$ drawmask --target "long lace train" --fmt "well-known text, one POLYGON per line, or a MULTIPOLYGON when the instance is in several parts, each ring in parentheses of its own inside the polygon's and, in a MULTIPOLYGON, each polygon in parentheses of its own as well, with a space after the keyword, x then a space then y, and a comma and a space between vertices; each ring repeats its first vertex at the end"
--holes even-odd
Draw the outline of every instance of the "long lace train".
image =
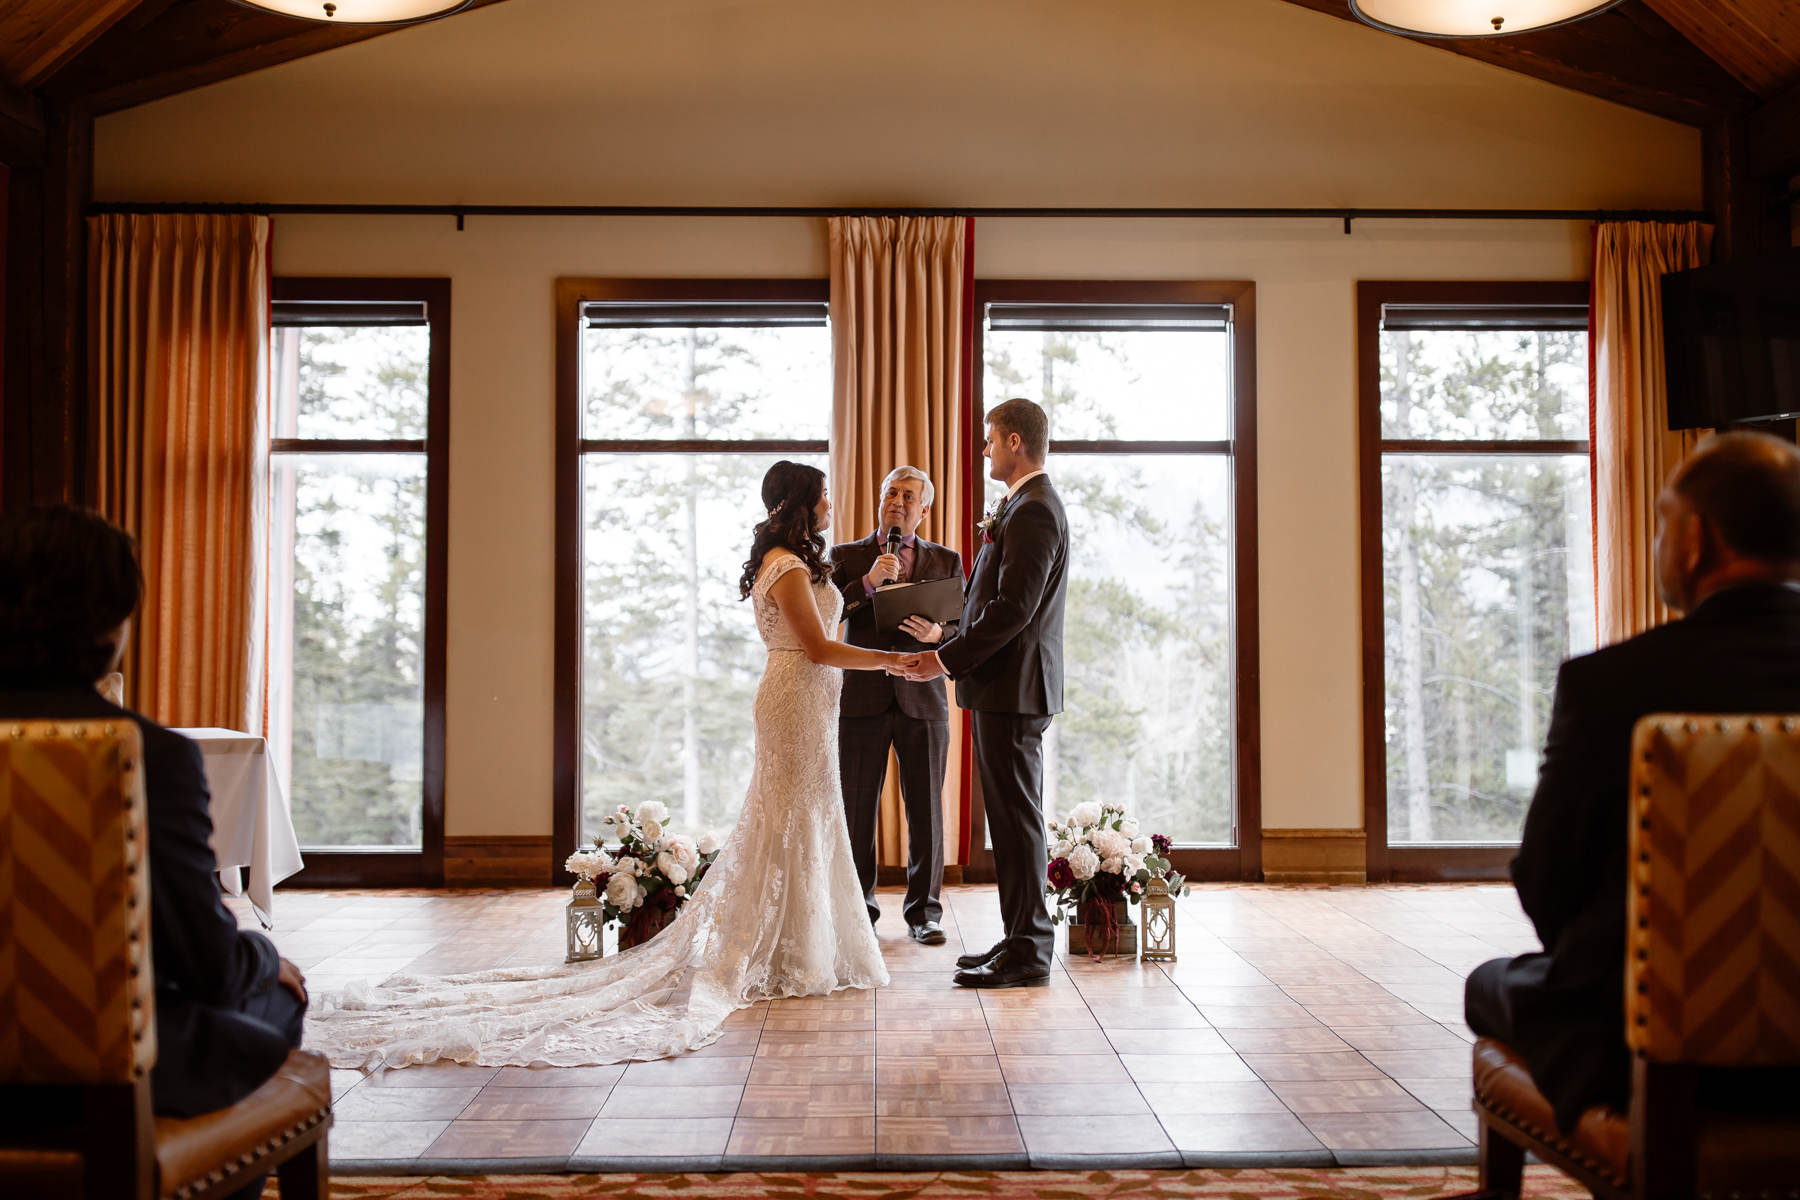
MULTIPOLYGON (((473 1064, 574 1066, 668 1057, 715 1041, 729 1013, 763 999, 883 986, 889 978, 867 916, 850 849, 839 784, 836 726, 841 674, 809 662, 767 591, 778 577, 803 565, 797 557, 778 551, 767 559, 750 598, 769 658, 755 699, 756 762, 739 821, 696 893, 660 935, 614 958, 588 963, 500 969, 437 977, 395 977, 385 986, 357 985, 316 999, 305 1044, 327 1054, 334 1066, 369 1069, 446 1060, 473 1064)), ((812 584, 824 629, 834 631, 842 599, 827 580, 812 584)))

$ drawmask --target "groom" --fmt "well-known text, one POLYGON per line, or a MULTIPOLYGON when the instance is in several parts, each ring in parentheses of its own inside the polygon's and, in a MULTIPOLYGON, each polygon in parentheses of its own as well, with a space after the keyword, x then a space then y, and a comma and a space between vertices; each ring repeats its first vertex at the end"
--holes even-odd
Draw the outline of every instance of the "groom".
POLYGON ((1044 469, 1048 446, 1048 418, 1030 399, 1006 400, 987 414, 988 475, 1008 485, 1007 497, 983 524, 982 544, 968 588, 958 636, 921 655, 907 677, 924 680, 946 673, 955 680, 958 705, 971 711, 975 758, 993 847, 1004 937, 987 951, 959 957, 955 983, 971 988, 1047 986, 1053 955, 1053 928, 1045 905, 1046 833, 1042 807, 1042 738, 1063 702, 1062 638, 1070 536, 1063 506, 1044 469))

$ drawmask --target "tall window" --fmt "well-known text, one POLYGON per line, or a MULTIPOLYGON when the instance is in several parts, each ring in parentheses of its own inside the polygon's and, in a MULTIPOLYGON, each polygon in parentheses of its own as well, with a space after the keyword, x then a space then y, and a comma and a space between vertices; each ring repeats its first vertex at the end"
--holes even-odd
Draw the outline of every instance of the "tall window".
POLYGON ((660 799, 686 829, 723 828, 735 821, 753 760, 752 701, 763 663, 750 606, 738 593, 753 525, 764 517, 759 484, 770 465, 782 457, 826 468, 832 392, 830 339, 823 282, 563 281, 565 355, 573 351, 576 390, 561 401, 578 423, 574 448, 577 528, 572 552, 578 580, 565 568, 559 588, 578 600, 578 645, 564 645, 568 630, 559 625, 559 670, 577 666, 573 754, 559 741, 559 784, 572 764, 580 807, 573 834, 587 840, 598 831, 598 818, 617 805, 660 799))
POLYGON ((270 427, 268 722, 271 749, 288 784, 295 827, 308 858, 307 879, 318 882, 437 882, 442 870, 443 556, 446 493, 448 282, 443 280, 277 279, 274 287, 270 427))
MULTIPOLYGON (((1050 474, 1068 509, 1072 554, 1065 620, 1065 711, 1051 726, 1045 742, 1045 808, 1060 813, 1087 799, 1121 798, 1147 831, 1166 833, 1188 851, 1189 867, 1226 878, 1253 872, 1258 848, 1254 743, 1243 735, 1255 726, 1253 395, 1250 285, 983 282, 976 286, 982 319, 982 411, 1015 394, 1044 405, 1052 430, 1050 474)), ((988 503, 1004 496, 1004 485, 987 480, 988 503)))
POLYGON ((1365 509, 1365 570, 1380 579, 1372 613, 1365 613, 1365 661, 1377 666, 1379 741, 1374 747, 1389 867, 1402 873, 1499 868, 1518 840, 1535 783, 1557 668, 1563 659, 1594 647, 1594 596, 1588 430, 1586 285, 1364 285, 1361 290, 1364 328, 1365 509))

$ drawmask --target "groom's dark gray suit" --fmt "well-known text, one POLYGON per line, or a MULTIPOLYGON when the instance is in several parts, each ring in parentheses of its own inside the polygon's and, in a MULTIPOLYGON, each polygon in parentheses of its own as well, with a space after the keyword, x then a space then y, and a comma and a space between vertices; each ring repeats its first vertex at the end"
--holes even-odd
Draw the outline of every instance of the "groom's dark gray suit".
POLYGON ((1024 482, 1002 506, 973 566, 958 636, 938 647, 938 660, 956 683, 957 704, 971 711, 976 764, 995 861, 1008 967, 1029 971, 1050 968, 1055 938, 1044 900, 1046 836, 1042 805, 1042 737, 1063 704, 1063 625, 1070 537, 1064 507, 1048 476, 1040 474, 1024 482))

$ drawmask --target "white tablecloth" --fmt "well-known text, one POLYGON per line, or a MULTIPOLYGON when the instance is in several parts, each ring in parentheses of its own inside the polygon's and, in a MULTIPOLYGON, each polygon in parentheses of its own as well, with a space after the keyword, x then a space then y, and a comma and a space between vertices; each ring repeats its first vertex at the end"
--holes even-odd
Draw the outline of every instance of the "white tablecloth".
POLYGON ((247 893, 265 927, 272 924, 272 889, 284 879, 298 872, 303 865, 284 787, 276 774, 263 737, 218 728, 187 728, 174 730, 199 744, 211 796, 212 848, 216 858, 221 884, 228 893, 241 896, 246 890, 240 869, 247 869, 247 893))

